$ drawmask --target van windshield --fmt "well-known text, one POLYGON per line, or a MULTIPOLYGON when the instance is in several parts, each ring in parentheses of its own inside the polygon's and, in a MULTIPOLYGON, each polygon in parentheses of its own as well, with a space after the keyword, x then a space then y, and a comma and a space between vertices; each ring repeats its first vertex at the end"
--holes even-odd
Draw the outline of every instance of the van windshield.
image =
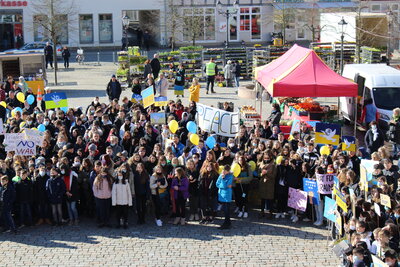
POLYGON ((400 88, 396 87, 392 88, 387 87, 389 88, 373 88, 373 94, 374 100, 376 107, 380 109, 391 110, 400 106, 400 88))

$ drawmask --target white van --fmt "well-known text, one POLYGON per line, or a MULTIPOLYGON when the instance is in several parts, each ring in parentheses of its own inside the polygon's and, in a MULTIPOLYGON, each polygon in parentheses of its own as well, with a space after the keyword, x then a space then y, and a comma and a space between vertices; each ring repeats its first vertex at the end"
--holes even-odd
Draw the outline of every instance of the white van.
MULTIPOLYGON (((353 81, 358 84, 358 88, 359 104, 357 112, 357 116, 359 119, 363 108, 364 100, 371 99, 376 107, 379 114, 379 124, 383 129, 387 129, 390 118, 391 120, 393 108, 400 107, 400 71, 385 64, 349 64, 344 66, 343 76, 353 81)), ((351 121, 354 121, 354 98, 346 97, 340 97, 340 108, 341 112, 345 118, 351 121)))

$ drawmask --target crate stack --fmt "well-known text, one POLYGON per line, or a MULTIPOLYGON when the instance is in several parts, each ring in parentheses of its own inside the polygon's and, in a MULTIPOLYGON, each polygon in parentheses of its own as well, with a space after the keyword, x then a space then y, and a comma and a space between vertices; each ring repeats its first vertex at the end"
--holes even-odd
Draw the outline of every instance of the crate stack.
POLYGON ((121 87, 127 88, 129 86, 130 80, 130 69, 129 56, 127 51, 121 51, 117 53, 118 59, 118 68, 116 72, 116 76, 120 83, 121 83, 121 87))
POLYGON ((202 76, 202 47, 199 47, 191 46, 189 47, 181 47, 180 50, 180 63, 182 63, 185 70, 185 78, 187 83, 190 84, 192 80, 194 77, 201 78, 202 76))
POLYGON ((139 47, 138 46, 128 47, 128 57, 129 61, 130 77, 131 79, 136 78, 142 78, 144 73, 145 64, 143 63, 146 61, 147 57, 141 55, 139 51, 139 47))
POLYGON ((381 61, 381 51, 378 49, 370 47, 363 46, 362 48, 361 46, 361 63, 365 64, 369 64, 380 63, 381 61))
MULTIPOLYGON (((345 42, 343 45, 343 65, 355 63, 354 62, 356 54, 356 43, 354 42, 345 42)), ((340 42, 336 42, 332 45, 334 46, 335 60, 335 66, 336 72, 340 70, 341 50, 341 44, 340 42)))
POLYGON ((252 76, 254 79, 255 75, 255 70, 257 67, 265 65, 269 63, 270 62, 269 49, 267 48, 265 49, 259 49, 252 51, 252 76))
POLYGON ((234 62, 240 62, 238 63, 242 66, 241 69, 241 77, 248 78, 248 72, 247 68, 248 64, 247 57, 247 53, 245 48, 237 47, 239 48, 226 48, 225 51, 225 65, 227 61, 230 60, 234 62))

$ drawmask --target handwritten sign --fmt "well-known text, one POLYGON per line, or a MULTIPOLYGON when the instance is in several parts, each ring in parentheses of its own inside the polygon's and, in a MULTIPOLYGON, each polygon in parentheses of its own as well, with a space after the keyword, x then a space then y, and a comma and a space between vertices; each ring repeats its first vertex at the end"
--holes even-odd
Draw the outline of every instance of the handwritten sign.
POLYGON ((339 191, 337 191, 336 194, 336 202, 337 206, 339 206, 344 212, 348 212, 347 205, 345 198, 341 192, 339 191))
POLYGON ((239 112, 230 112, 201 104, 197 103, 198 121, 198 125, 203 131, 210 132, 214 132, 218 135, 228 137, 235 137, 239 130, 240 123, 239 118, 239 112))
POLYGON ((8 151, 15 151, 15 150, 17 146, 18 142, 25 139, 25 134, 23 133, 6 133, 4 134, 5 138, 4 140, 5 150, 8 151))
POLYGON ((307 193, 301 190, 296 189, 289 187, 289 190, 288 207, 290 207, 304 212, 306 210, 307 202, 307 193))
POLYGON ((331 194, 332 192, 334 182, 334 178, 335 174, 317 174, 316 177, 317 182, 318 186, 318 192, 321 194, 331 194))
POLYGON ((360 168, 360 181, 361 189, 365 191, 366 192, 368 192, 368 184, 367 175, 367 171, 365 167, 361 165, 360 168))
POLYGON ((20 140, 17 144, 15 149, 15 153, 16 155, 27 156, 32 156, 36 154, 36 145, 34 141, 24 140, 20 140))
POLYGON ((44 133, 37 130, 30 129, 26 129, 24 130, 25 136, 25 140, 27 140, 34 141, 36 145, 41 146, 43 145, 44 137, 44 133))
POLYGON ((151 113, 150 116, 151 124, 153 125, 157 124, 159 125, 166 124, 166 117, 165 112, 161 112, 157 113, 151 113))
POLYGON ((381 204, 389 208, 391 208, 391 201, 389 196, 385 194, 380 194, 380 196, 381 204))
POLYGON ((307 191, 308 196, 311 201, 311 204, 319 205, 319 199, 318 186, 316 181, 311 179, 303 178, 303 189, 306 193, 307 191))

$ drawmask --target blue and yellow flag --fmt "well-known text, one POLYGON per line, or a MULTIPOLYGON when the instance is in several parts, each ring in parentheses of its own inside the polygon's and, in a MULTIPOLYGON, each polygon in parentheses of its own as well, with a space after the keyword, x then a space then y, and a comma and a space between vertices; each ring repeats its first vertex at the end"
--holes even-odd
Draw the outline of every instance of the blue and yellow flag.
POLYGON ((155 97, 155 101, 154 105, 158 107, 166 106, 167 104, 167 97, 160 96, 162 97, 155 97))
POLYGON ((341 134, 341 129, 340 125, 337 124, 321 123, 320 122, 316 124, 315 139, 315 143, 322 144, 324 144, 339 145, 339 141, 341 134))
POLYGON ((342 136, 342 150, 345 151, 351 151, 355 152, 356 150, 356 143, 355 145, 356 140, 354 136, 342 136))
POLYGON ((141 95, 143 99, 143 104, 144 108, 146 108, 154 104, 155 102, 154 91, 153 86, 151 86, 141 92, 141 95))
POLYGON ((137 94, 133 94, 131 100, 132 103, 137 103, 143 105, 143 103, 142 96, 137 94))
POLYGON ((65 93, 50 93, 44 95, 45 105, 46 109, 64 108, 68 108, 68 104, 67 97, 65 93))

